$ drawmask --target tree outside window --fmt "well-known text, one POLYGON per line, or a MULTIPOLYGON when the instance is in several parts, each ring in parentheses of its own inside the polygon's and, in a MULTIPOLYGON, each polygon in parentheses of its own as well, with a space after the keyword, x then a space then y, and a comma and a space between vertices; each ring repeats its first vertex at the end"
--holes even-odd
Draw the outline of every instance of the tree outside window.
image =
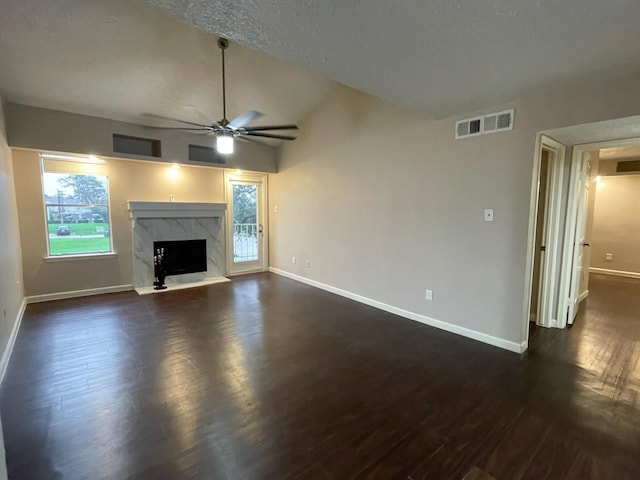
POLYGON ((89 164, 83 169, 78 168, 78 162, 64 161, 47 162, 43 157, 43 189, 47 223, 47 236, 49 255, 54 256, 107 253, 112 251, 109 217, 108 194, 108 179, 105 166, 89 164), (74 173, 79 170, 96 170, 96 174, 84 173, 74 173), (65 166, 70 170, 64 173, 65 166))

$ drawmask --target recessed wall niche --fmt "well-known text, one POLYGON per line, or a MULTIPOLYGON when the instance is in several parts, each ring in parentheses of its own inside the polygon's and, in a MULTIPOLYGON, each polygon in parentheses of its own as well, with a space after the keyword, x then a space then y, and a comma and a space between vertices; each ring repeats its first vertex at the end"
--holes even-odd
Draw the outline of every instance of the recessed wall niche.
POLYGON ((113 152, 151 157, 161 157, 161 141, 156 139, 151 139, 139 137, 117 134, 113 134, 113 152))

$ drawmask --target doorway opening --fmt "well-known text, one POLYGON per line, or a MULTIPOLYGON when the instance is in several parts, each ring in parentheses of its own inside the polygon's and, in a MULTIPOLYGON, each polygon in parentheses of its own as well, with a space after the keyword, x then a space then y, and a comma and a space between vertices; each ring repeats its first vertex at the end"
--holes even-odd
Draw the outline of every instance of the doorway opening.
MULTIPOLYGON (((581 302, 589 296, 589 272, 594 272, 631 277, 640 279, 640 252, 637 263, 625 263, 631 270, 625 270, 619 265, 611 263, 611 273, 601 262, 612 262, 616 258, 609 244, 622 233, 635 229, 626 227, 638 225, 637 239, 627 241, 618 247, 623 254, 619 260, 628 260, 635 255, 640 239, 640 172, 640 138, 573 144, 569 141, 563 144, 541 134, 536 148, 530 219, 528 298, 526 302, 526 325, 522 333, 528 345, 530 324, 543 327, 564 328, 573 323, 581 309, 581 302), (626 183, 626 197, 638 192, 635 206, 622 207, 619 200, 610 199, 598 214, 597 193, 605 183, 603 175, 614 170, 611 157, 618 155, 617 162, 628 161, 620 168, 625 172, 635 174, 634 180, 625 180, 618 170, 612 183, 626 183), (596 233, 598 217, 609 219, 608 233, 596 233), (614 222, 618 228, 617 233, 610 231, 614 222), (601 161, 600 155, 609 156, 606 162, 601 161), (567 157, 560 154, 563 148, 567 157), (638 219, 628 217, 636 214, 638 219)), ((566 138, 579 139, 579 125, 566 138)))

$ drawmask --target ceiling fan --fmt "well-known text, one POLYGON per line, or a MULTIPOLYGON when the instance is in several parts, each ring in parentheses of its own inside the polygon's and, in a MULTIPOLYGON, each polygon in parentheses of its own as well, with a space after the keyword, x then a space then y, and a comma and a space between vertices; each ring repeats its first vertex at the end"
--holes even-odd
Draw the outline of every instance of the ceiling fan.
POLYGON ((258 137, 283 140, 295 140, 295 136, 268 133, 264 133, 270 131, 299 130, 295 124, 256 126, 247 126, 265 114, 254 110, 242 114, 229 121, 226 116, 226 90, 225 67, 225 51, 229 45, 228 39, 220 37, 216 42, 221 51, 222 67, 222 96, 223 118, 209 125, 176 119, 158 115, 146 114, 145 116, 178 122, 186 125, 175 127, 148 127, 163 130, 180 130, 216 136, 216 150, 222 154, 231 154, 234 150, 234 139, 260 143, 252 137, 258 137))

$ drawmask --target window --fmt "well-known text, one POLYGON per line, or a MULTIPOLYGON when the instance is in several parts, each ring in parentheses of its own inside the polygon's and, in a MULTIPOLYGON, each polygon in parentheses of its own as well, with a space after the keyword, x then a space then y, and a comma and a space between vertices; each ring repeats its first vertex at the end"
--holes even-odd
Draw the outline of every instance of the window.
POLYGON ((49 256, 96 254, 112 252, 112 244, 110 226, 107 167, 104 161, 92 158, 76 158, 42 154, 41 158, 42 164, 42 176, 49 256))

